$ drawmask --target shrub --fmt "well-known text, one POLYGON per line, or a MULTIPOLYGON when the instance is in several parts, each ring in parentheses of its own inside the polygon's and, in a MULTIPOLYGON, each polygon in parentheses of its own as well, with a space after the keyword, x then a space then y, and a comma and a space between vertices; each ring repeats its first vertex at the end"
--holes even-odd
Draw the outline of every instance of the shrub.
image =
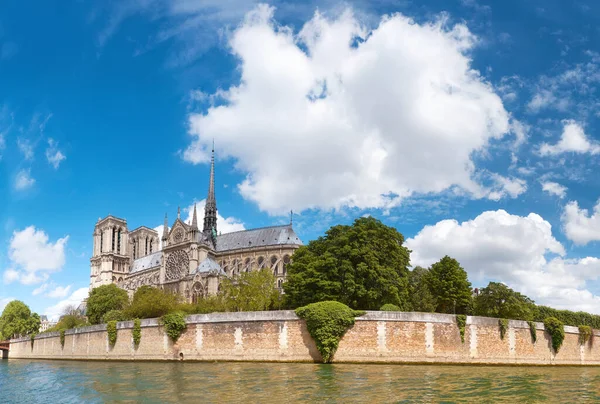
POLYGON ((457 325, 459 329, 462 344, 463 342, 464 344, 464 339, 466 323, 466 315, 458 314, 460 315, 456 315, 456 319, 457 325))
POLYGON ((161 319, 161 323, 165 328, 167 335, 171 338, 173 342, 176 342, 186 327, 185 317, 183 312, 178 311, 164 315, 161 319))
POLYGON ((552 341, 552 347, 557 354, 563 342, 565 334, 564 333, 564 325, 561 321, 554 317, 549 317, 544 320, 544 324, 546 331, 550 334, 552 341))
POLYGON ((334 301, 322 301, 324 302, 313 303, 303 307, 297 308, 295 311, 298 316, 306 321, 307 329, 314 340, 321 355, 324 363, 330 363, 332 360, 340 340, 343 335, 355 322, 355 317, 365 313, 361 311, 354 310, 342 303, 334 301))
POLYGON ((537 333, 536 326, 535 322, 531 321, 528 321, 529 328, 532 341, 534 344, 537 340, 537 333))
POLYGON ((579 341, 581 345, 585 345, 590 339, 592 336, 592 328, 589 326, 585 325, 581 325, 577 328, 579 328, 579 341))
POLYGON ((86 307, 87 315, 91 324, 97 324, 101 323, 103 316, 111 310, 121 310, 128 304, 128 296, 126 291, 117 287, 115 284, 109 284, 100 286, 93 289, 90 292, 86 307))
POLYGON ((206 314, 216 312, 227 312, 227 304, 224 297, 221 294, 216 296, 211 296, 205 297, 201 299, 195 304, 191 303, 185 303, 177 305, 177 311, 181 311, 187 314, 206 314))
POLYGON ((388 303, 389 304, 383 304, 385 305, 381 306, 380 311, 402 311, 401 308, 396 305, 388 303))
POLYGON ((64 348, 65 340, 65 330, 60 330, 60 340, 61 348, 64 348))
POLYGON ((133 327, 132 334, 134 346, 139 346, 139 344, 141 340, 141 320, 139 319, 134 319, 133 322, 133 327))
POLYGON ((500 332, 500 336, 502 340, 503 340, 507 330, 508 330, 508 320, 506 319, 499 319, 498 321, 500 332))
POLYGON ((127 316, 125 314, 122 310, 112 310, 106 313, 105 313, 102 319, 103 323, 107 323, 111 321, 116 321, 118 322, 127 320, 127 316))
POLYGON ((112 347, 114 346, 117 340, 117 321, 113 320, 107 323, 107 332, 109 345, 112 347))

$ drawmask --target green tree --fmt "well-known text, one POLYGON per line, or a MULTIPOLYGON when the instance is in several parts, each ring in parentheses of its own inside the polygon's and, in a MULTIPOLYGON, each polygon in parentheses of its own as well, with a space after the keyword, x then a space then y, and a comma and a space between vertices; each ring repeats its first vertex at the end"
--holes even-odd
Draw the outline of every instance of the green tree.
POLYGON ((88 319, 91 324, 98 324, 102 321, 102 317, 109 311, 114 310, 121 310, 128 304, 128 296, 126 291, 118 287, 114 284, 100 286, 91 290, 88 298, 86 307, 88 319))
POLYGON ((4 309, 0 318, 0 339, 8 339, 38 332, 40 325, 40 316, 36 313, 32 313, 26 304, 17 300, 15 300, 8 303, 4 309))
POLYGON ((410 300, 411 310, 419 312, 434 312, 436 308, 436 300, 431 292, 428 279, 429 275, 429 270, 423 267, 417 266, 410 272, 409 279, 410 300))
POLYGON ((487 287, 480 290, 480 294, 474 298, 474 310, 476 315, 499 318, 523 320, 529 321, 533 319, 536 309, 534 301, 522 294, 513 290, 502 283, 490 282, 487 287))
POLYGON ((131 304, 125 309, 124 316, 127 318, 157 318, 176 310, 176 307, 179 302, 179 296, 175 294, 167 292, 155 287, 145 285, 138 288, 134 294, 131 304))
POLYGON ((428 277, 427 277, 431 292, 434 296, 436 300, 436 312, 445 313, 450 313, 467 314, 471 311, 472 303, 472 299, 471 284, 468 280, 467 274, 458 261, 448 256, 446 256, 439 261, 431 266, 428 277))
POLYGON ((404 238, 396 229, 386 226, 374 217, 356 219, 352 225, 340 225, 330 228, 325 235, 296 250, 288 270, 288 280, 283 286, 287 303, 290 307, 299 307, 315 302, 333 300, 343 303, 354 309, 364 309, 377 310, 385 303, 395 304, 405 311, 408 307, 408 272, 410 250, 403 246, 404 238))
POLYGON ((70 305, 65 308, 56 325, 46 330, 46 332, 51 332, 70 329, 83 327, 89 324, 86 319, 76 307, 70 305))
POLYGON ((225 305, 229 311, 260 311, 267 310, 272 307, 278 301, 279 293, 275 286, 275 278, 270 269, 264 269, 257 271, 245 272, 234 278, 228 278, 223 280, 221 286, 221 292, 225 300, 225 305))

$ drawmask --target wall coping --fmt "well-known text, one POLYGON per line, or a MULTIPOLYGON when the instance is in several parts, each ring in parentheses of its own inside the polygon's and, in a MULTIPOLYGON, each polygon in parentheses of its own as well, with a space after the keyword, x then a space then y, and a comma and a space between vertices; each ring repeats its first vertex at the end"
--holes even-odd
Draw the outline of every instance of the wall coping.
MULTIPOLYGON (((293 310, 281 310, 276 311, 236 312, 225 312, 189 315, 185 318, 188 324, 268 321, 302 321, 293 310)), ((364 315, 356 318, 356 321, 388 321, 456 324, 456 315, 451 314, 411 312, 374 311, 367 311, 364 315)), ((95 332, 106 331, 106 323, 73 329, 65 330, 65 335, 75 335, 95 332)), ((466 325, 473 325, 490 326, 497 325, 499 319, 495 318, 472 316, 467 316, 466 325)), ((529 322, 517 320, 509 320, 509 328, 522 329, 529 329, 529 322)), ((141 319, 141 327, 159 327, 159 318, 141 319)), ((37 334, 34 339, 43 339, 61 336, 59 332, 37 334)), ((133 329, 133 321, 117 322, 117 329, 133 329)), ((565 333, 574 334, 579 334, 579 327, 564 326, 565 333)), ((15 343, 31 340, 28 336, 10 340, 15 343)), ((536 330, 545 330, 543 323, 535 322, 536 330)), ((600 330, 593 330, 594 336, 600 336, 600 330)))

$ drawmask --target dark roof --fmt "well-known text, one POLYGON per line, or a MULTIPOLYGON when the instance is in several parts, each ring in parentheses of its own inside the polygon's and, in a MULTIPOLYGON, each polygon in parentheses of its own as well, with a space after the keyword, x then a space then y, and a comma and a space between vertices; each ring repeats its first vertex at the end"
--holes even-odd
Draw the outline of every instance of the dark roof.
POLYGON ((160 266, 162 261, 162 251, 158 251, 151 254, 137 259, 132 262, 130 273, 135 273, 143 270, 160 266))
POLYGON ((295 245, 302 246, 302 242, 293 230, 292 225, 275 226, 255 229, 246 230, 223 234, 217 236, 216 251, 220 252, 245 248, 282 245, 295 245))

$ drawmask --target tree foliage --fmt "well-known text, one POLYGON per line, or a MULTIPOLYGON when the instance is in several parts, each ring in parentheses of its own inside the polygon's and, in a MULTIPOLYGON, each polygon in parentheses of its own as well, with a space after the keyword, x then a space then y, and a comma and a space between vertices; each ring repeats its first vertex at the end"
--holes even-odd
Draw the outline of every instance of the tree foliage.
POLYGON ((36 313, 32 313, 27 305, 21 301, 13 300, 6 305, 0 317, 0 339, 8 339, 26 335, 38 332, 40 325, 40 316, 36 313))
POLYGON ((467 274, 457 261, 449 256, 445 256, 439 261, 431 266, 427 279, 432 293, 436 300, 436 312, 443 313, 450 313, 467 314, 471 311, 472 305, 471 284, 468 280, 467 274))
POLYGON ((128 304, 128 296, 126 291, 118 287, 114 284, 100 286, 91 290, 87 302, 87 314, 90 324, 97 324, 101 323, 103 315, 112 310, 122 310, 128 304))
POLYGON ((176 342, 182 333, 186 328, 185 316, 183 312, 178 311, 171 313, 167 314, 161 317, 161 323, 165 328, 166 333, 170 337, 173 342, 176 342))
POLYGON ((295 312, 298 316, 306 321, 307 328, 321 354, 324 363, 330 363, 337 348, 340 340, 343 335, 355 322, 355 317, 365 313, 361 311, 354 310, 343 304, 335 301, 325 301, 323 302, 313 303, 303 307, 297 308, 295 312))
POLYGON ((145 285, 138 288, 134 294, 130 305, 124 310, 124 316, 126 319, 135 318, 157 318, 176 310, 180 300, 179 296, 155 287, 145 285))
POLYGON ((410 272, 409 277, 410 305, 412 311, 421 312, 434 312, 437 306, 435 297, 430 290, 429 279, 429 270, 423 267, 417 266, 410 272))
POLYGON ((335 300, 354 308, 376 310, 386 303, 395 304, 404 310, 408 309, 408 282, 409 250, 403 246, 404 238, 396 229, 386 226, 374 217, 356 219, 352 225, 340 225, 330 228, 325 235, 300 248, 294 253, 293 260, 288 269, 288 278, 284 286, 288 306, 297 307, 320 301, 335 300))
POLYGON ((533 319, 535 314, 536 308, 534 301, 522 294, 513 290, 502 283, 490 282, 487 287, 480 290, 480 294, 474 298, 474 310, 476 315, 481 316, 529 321, 533 319))
POLYGON ((393 304, 391 304, 387 303, 389 304, 385 304, 378 310, 383 311, 402 311, 401 308, 393 304))
POLYGON ((561 321, 566 325, 576 327, 580 325, 588 325, 595 329, 600 329, 600 316, 584 312, 575 312, 567 310, 559 310, 545 306, 537 306, 536 308, 534 321, 538 321, 542 322, 546 317, 554 317, 561 321))
POLYGON ((275 278, 270 269, 263 269, 258 271, 244 272, 234 278, 228 278, 223 280, 221 286, 221 292, 224 303, 228 311, 263 311, 273 307, 279 297, 279 293, 275 286, 275 278))

